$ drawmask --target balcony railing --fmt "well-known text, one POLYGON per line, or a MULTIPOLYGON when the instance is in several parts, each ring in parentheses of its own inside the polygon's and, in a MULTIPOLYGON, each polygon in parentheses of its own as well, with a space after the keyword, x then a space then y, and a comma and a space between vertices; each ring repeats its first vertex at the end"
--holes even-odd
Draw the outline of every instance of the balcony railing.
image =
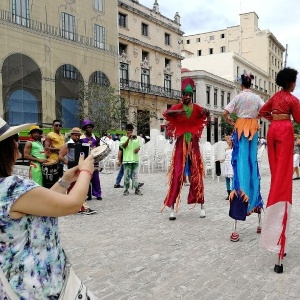
POLYGON ((95 42, 94 38, 89 37, 74 33, 72 33, 72 38, 67 38, 64 34, 64 30, 59 27, 53 26, 49 24, 33 20, 34 19, 26 19, 26 23, 24 20, 24 17, 14 15, 11 13, 4 10, 0 10, 0 21, 4 21, 10 23, 15 24, 26 30, 32 30, 36 32, 41 32, 47 35, 64 39, 78 44, 87 46, 92 47, 101 51, 106 51, 112 53, 117 56, 118 50, 116 46, 108 44, 105 44, 105 48, 100 48, 95 46, 95 42))
POLYGON ((181 91, 178 90, 168 89, 160 86, 148 84, 143 84, 145 83, 130 80, 120 79, 120 89, 123 90, 127 90, 142 93, 165 97, 175 99, 181 99, 181 91))

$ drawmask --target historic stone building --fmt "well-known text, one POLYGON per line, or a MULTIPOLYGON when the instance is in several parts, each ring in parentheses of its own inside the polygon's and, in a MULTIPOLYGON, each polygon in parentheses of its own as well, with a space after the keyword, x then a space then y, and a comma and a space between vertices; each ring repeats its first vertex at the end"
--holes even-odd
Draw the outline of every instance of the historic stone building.
POLYGON ((130 119, 137 121, 138 128, 138 133, 149 134, 150 129, 155 128, 159 128, 162 122, 162 112, 175 103, 181 98, 181 61, 183 58, 181 55, 181 42, 183 33, 180 29, 180 18, 177 12, 175 15, 174 21, 160 14, 158 1, 154 1, 153 9, 148 8, 139 3, 139 1, 129 0, 118 0, 119 36, 119 74, 121 95, 125 98, 129 107, 130 119))
POLYGON ((222 136, 221 120, 221 116, 224 108, 237 93, 237 88, 235 82, 223 78, 207 71, 201 70, 197 70, 191 71, 183 67, 182 72, 182 79, 189 77, 193 79, 195 83, 194 98, 193 97, 194 102, 203 107, 209 109, 210 113, 210 117, 208 121, 207 125, 204 129, 201 138, 202 142, 208 141, 212 143, 220 141, 222 136))
MULTIPOLYGON (((185 57, 182 63, 183 67, 192 70, 204 70, 228 80, 236 85, 235 93, 239 92, 239 87, 235 79, 242 74, 245 70, 252 73, 254 77, 252 88, 255 93, 259 94, 262 99, 266 101, 279 89, 275 82, 276 76, 278 72, 283 66, 283 54, 285 50, 283 46, 269 30, 260 30, 258 26, 258 17, 255 12, 245 13, 240 15, 240 25, 229 27, 225 29, 185 36, 183 39, 183 49, 182 53, 185 57)), ((221 97, 222 89, 215 88, 208 83, 205 91, 210 90, 210 97, 215 97, 217 89, 217 97, 221 97)), ((261 121, 261 130, 260 135, 265 137, 267 130, 267 121, 261 121)), ((213 113, 220 119, 220 115, 213 113)))
POLYGON ((59 0, 55 1, 39 0, 9 0, 0 2, 0 68, 1 72, 0 81, 0 114, 12 125, 27 122, 35 122, 39 124, 51 123, 54 118, 62 118, 65 127, 72 127, 80 124, 77 116, 79 92, 83 82, 93 82, 103 85, 119 86, 118 75, 119 64, 118 57, 118 37, 117 16, 118 12, 116 0, 59 0))

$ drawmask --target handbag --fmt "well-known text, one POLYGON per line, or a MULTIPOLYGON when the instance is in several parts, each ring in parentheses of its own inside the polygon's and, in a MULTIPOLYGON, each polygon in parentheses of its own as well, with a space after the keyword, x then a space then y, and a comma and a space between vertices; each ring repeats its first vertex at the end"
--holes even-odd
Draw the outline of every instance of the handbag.
MULTIPOLYGON (((66 255, 66 263, 64 277, 64 283, 58 300, 74 300, 78 299, 83 300, 95 300, 97 299, 92 293, 88 291, 86 287, 77 276, 74 271, 66 255)), ((11 300, 18 300, 20 299, 15 293, 11 287, 1 267, 0 268, 0 279, 3 285, 4 290, 11 300)))
POLYGON ((77 276, 74 271, 66 255, 65 277, 64 283, 60 294, 59 300, 71 300, 75 299, 86 300, 95 300, 97 299, 92 293, 88 291, 86 287, 77 276))

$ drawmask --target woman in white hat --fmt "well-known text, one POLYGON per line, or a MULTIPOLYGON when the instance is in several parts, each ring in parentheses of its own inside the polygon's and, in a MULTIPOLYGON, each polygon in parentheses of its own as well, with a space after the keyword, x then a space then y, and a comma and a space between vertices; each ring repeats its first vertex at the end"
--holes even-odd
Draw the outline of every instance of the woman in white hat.
POLYGON ((0 117, 0 238, 1 242, 0 253, 0 288, 2 299, 11 299, 10 293, 16 294, 15 299, 59 299, 64 283, 64 274, 66 263, 66 257, 63 251, 58 231, 58 217, 77 213, 85 199, 94 167, 92 155, 86 159, 81 155, 78 166, 71 169, 64 173, 63 177, 50 189, 43 188, 31 180, 12 175, 13 166, 20 155, 18 148, 18 132, 26 129, 35 124, 27 124, 11 127, 0 117), (73 181, 77 182, 70 193, 66 195, 66 190, 73 181))

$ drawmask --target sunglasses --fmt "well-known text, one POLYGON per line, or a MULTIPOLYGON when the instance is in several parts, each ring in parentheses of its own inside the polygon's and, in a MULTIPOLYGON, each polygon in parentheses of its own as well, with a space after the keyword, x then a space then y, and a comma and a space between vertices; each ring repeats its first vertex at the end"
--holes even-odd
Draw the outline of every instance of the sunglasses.
POLYGON ((56 124, 53 126, 58 127, 62 127, 62 125, 60 124, 56 124))

